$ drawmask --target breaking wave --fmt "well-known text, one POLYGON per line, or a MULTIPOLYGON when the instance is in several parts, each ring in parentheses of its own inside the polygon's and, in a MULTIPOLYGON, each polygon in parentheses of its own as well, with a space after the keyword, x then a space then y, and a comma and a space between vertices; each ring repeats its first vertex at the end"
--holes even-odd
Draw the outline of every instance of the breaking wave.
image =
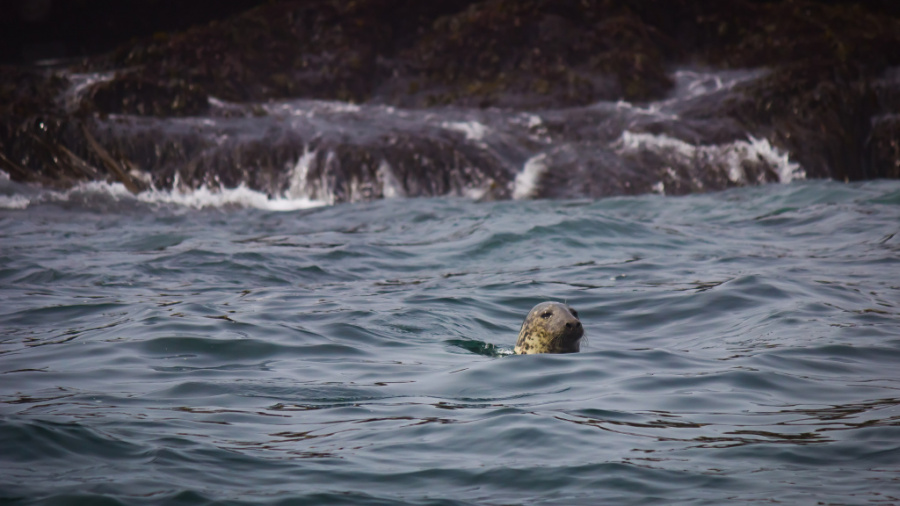
POLYGON ((291 211, 322 206, 329 203, 300 196, 277 196, 273 197, 259 191, 253 190, 242 184, 235 188, 211 188, 205 185, 195 189, 174 188, 169 190, 151 189, 135 194, 130 193, 122 183, 95 181, 81 183, 69 189, 60 191, 27 187, 10 182, 7 174, 0 171, 0 209, 24 209, 41 204, 82 203, 90 207, 92 202, 127 202, 180 207, 196 209, 238 207, 275 211, 291 211))

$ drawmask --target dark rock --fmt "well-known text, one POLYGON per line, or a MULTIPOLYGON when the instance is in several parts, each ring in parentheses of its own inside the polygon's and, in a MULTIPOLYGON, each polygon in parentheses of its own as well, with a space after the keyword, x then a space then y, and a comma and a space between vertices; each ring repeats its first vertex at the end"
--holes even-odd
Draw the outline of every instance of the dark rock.
POLYGON ((871 135, 868 141, 868 163, 862 165, 870 171, 862 175, 865 178, 900 178, 900 115, 894 114, 877 118, 873 122, 871 135))
POLYGON ((745 86, 741 98, 732 103, 729 113, 740 120, 747 129, 755 135, 771 139, 773 143, 789 152, 805 169, 809 177, 828 177, 853 180, 866 178, 863 161, 864 145, 871 128, 871 118, 877 113, 878 107, 870 81, 861 77, 835 78, 836 69, 831 64, 783 66, 765 78, 745 86))
POLYGON ((111 80, 98 83, 91 87, 81 105, 89 110, 95 110, 101 114, 131 114, 145 116, 171 117, 200 115, 209 111, 208 95, 197 85, 187 83, 181 79, 171 79, 167 81, 151 80, 127 73, 115 77, 111 80))
POLYGON ((412 100, 404 99, 401 90, 392 99, 406 105, 426 106, 444 104, 536 108, 567 106, 621 98, 639 100, 661 95, 671 84, 664 70, 661 55, 639 20, 626 9, 615 9, 592 3, 552 0, 523 2, 512 0, 490 0, 473 5, 463 12, 435 20, 432 30, 409 49, 401 54, 419 74, 415 90, 411 90, 412 100))
POLYGON ((172 185, 177 173, 183 184, 248 185, 274 193, 284 192, 288 168, 310 145, 332 157, 313 161, 310 170, 337 200, 383 197, 381 162, 392 166, 397 191, 411 196, 460 192, 472 187, 491 187, 493 196, 509 196, 512 178, 524 160, 541 152, 561 169, 545 174, 544 196, 597 195, 650 191, 662 184, 667 194, 700 191, 775 180, 771 165, 749 162, 738 170, 714 160, 680 160, 657 150, 614 155, 603 148, 624 131, 668 136, 695 146, 728 144, 754 135, 789 153, 811 177, 846 179, 897 177, 897 116, 900 112, 900 81, 893 76, 900 65, 900 12, 893 4, 802 0, 720 2, 711 0, 449 0, 428 3, 417 0, 285 0, 264 3, 239 15, 175 33, 158 33, 128 42, 108 54, 86 58, 75 66, 40 69, 3 68, 0 77, 0 167, 16 180, 63 186, 90 179, 120 181, 138 191, 137 166, 160 186, 172 185), (336 133, 319 137, 278 125, 280 117, 270 118, 271 136, 235 134, 221 147, 170 118, 252 118, 269 114, 266 102, 300 97, 416 108, 441 106, 546 111, 539 135, 513 129, 503 135, 520 135, 515 141, 496 137, 488 147, 476 139, 408 128, 388 129, 396 141, 336 133), (671 69, 688 64, 721 68, 768 68, 768 74, 698 104, 690 101, 669 120, 622 113, 621 120, 603 118, 621 113, 587 108, 575 115, 563 108, 624 99, 632 104, 661 99, 672 91, 671 69), (116 116, 166 119, 155 128, 126 128, 115 134, 116 116), (79 89, 77 73, 109 72, 108 78, 79 89))
POLYGON ((546 168, 537 178, 534 192, 528 196, 536 198, 568 198, 572 196, 601 197, 616 195, 634 195, 653 191, 653 186, 659 179, 659 174, 640 170, 634 165, 601 146, 571 144, 561 146, 548 153, 539 155, 528 162, 546 168))
POLYGON ((0 5, 3 14, 0 18, 0 33, 16 35, 0 37, 0 64, 29 64, 42 59, 71 59, 106 52, 134 38, 147 37, 157 33, 185 30, 193 25, 230 17, 266 0, 132 0, 125 2, 117 0, 1 0, 0 5))

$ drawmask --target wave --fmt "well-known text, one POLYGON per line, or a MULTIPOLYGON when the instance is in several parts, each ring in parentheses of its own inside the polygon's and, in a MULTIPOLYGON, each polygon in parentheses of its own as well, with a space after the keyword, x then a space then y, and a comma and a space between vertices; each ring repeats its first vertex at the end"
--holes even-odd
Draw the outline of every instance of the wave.
POLYGON ((684 165, 717 166, 721 168, 731 183, 738 184, 753 182, 754 177, 747 172, 756 172, 757 183, 765 183, 764 172, 749 170, 748 164, 761 164, 776 174, 778 182, 785 183, 806 178, 806 172, 796 163, 792 162, 787 154, 780 152, 765 139, 758 139, 750 136, 747 141, 738 140, 733 142, 717 145, 695 145, 669 136, 624 131, 619 139, 613 143, 613 147, 621 154, 637 154, 647 150, 661 156, 672 164, 684 165))
POLYGON ((291 211, 319 207, 330 203, 302 196, 283 195, 274 197, 262 192, 251 189, 244 183, 234 188, 213 188, 203 185, 195 189, 184 189, 177 186, 169 190, 152 189, 136 194, 130 193, 122 183, 116 182, 93 181, 80 183, 67 190, 58 190, 38 189, 11 182, 8 174, 0 170, 0 209, 22 210, 42 204, 83 203, 87 207, 92 207, 92 203, 102 202, 137 203, 156 205, 164 205, 196 209, 240 207, 274 211, 291 211))
MULTIPOLYGON (((728 104, 744 98, 743 88, 766 74, 761 70, 718 71, 678 70, 672 76, 676 88, 664 99, 639 103, 601 101, 586 106, 525 112, 495 108, 479 109, 453 107, 418 109, 306 99, 297 99, 264 103, 231 103, 211 97, 208 115, 165 118, 115 113, 62 127, 59 135, 34 146, 31 136, 6 155, 11 160, 35 160, 34 153, 49 150, 61 162, 28 179, 32 167, 12 165, 7 170, 19 181, 65 185, 74 180, 120 181, 133 191, 151 188, 137 195, 136 200, 196 208, 234 205, 271 210, 293 210, 322 205, 392 198, 451 196, 488 200, 547 198, 591 198, 648 193, 679 195, 823 176, 815 165, 800 167, 791 149, 765 131, 748 130, 738 119, 712 112, 728 110, 728 104)), ((23 210, 39 200, 71 198, 70 193, 58 191, 50 197, 0 191, 2 208, 23 210)), ((63 102, 77 102, 87 86, 111 78, 108 74, 72 74, 70 89, 63 94, 63 102)), ((121 199, 120 190, 103 190, 121 199)))

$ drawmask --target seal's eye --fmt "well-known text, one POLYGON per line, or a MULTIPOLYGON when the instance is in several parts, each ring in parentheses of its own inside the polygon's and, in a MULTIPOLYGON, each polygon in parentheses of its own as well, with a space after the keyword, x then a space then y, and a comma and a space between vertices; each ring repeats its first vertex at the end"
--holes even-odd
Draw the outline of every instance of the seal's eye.
POLYGON ((550 311, 545 311, 545 312, 541 314, 541 317, 545 319, 549 318, 552 314, 552 312, 550 311))
POLYGON ((570 311, 572 315, 576 318, 578 318, 578 312, 572 308, 569 308, 570 311))

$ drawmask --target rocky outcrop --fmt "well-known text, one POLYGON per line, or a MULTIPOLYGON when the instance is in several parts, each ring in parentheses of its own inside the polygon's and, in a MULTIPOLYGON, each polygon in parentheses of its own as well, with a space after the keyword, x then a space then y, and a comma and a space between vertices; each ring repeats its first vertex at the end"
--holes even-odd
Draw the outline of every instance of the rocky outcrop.
POLYGON ((632 2, 567 0, 449 0, 425 3, 415 0, 286 0, 267 3, 235 16, 179 32, 161 33, 124 44, 114 51, 69 65, 50 68, 3 68, 0 77, 0 167, 15 180, 61 187, 92 178, 120 181, 136 191, 149 185, 172 185, 178 173, 182 185, 246 183, 273 193, 288 188, 288 172, 305 150, 334 154, 331 162, 317 161, 308 176, 328 181, 336 199, 379 198, 381 189, 353 193, 351 181, 378 181, 385 162, 395 170, 399 188, 411 195, 461 193, 465 187, 490 187, 497 198, 511 197, 513 180, 526 161, 545 152, 544 162, 560 168, 541 176, 553 190, 535 196, 599 195, 650 191, 662 183, 679 193, 776 180, 766 167, 746 169, 744 178, 731 177, 721 163, 662 159, 650 152, 618 153, 611 143, 626 127, 634 133, 663 135, 705 154, 701 146, 763 138, 798 162, 808 176, 849 180, 899 176, 898 121, 900 114, 900 10, 890 2, 851 4, 805 0, 714 2, 710 0, 640 0, 632 2), (678 121, 636 121, 595 138, 567 124, 592 116, 579 113, 555 124, 549 112, 543 125, 550 140, 561 143, 552 148, 521 138, 508 154, 501 143, 486 148, 470 136, 445 137, 404 127, 392 131, 399 144, 365 135, 326 137, 278 128, 279 117, 270 118, 271 136, 229 137, 224 146, 210 147, 209 131, 187 133, 176 118, 263 118, 273 114, 266 102, 305 98, 414 109, 444 107, 522 111, 559 111, 603 101, 657 102, 673 92, 672 69, 697 65, 715 69, 763 68, 759 78, 741 82, 714 100, 694 103, 678 112, 678 121), (156 128, 116 128, 116 122, 141 123, 129 118, 158 119, 156 128), (416 162, 426 152, 433 166, 416 162))

